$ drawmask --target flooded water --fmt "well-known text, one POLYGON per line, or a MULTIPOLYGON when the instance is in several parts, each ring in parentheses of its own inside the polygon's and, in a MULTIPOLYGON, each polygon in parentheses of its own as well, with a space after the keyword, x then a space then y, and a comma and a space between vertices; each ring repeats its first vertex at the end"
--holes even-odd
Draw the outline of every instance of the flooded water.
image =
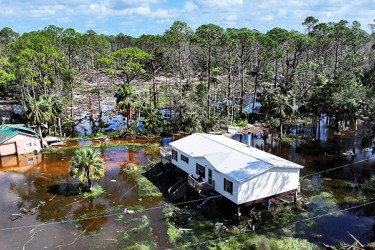
MULTIPOLYGON (((1 157, 0 174, 0 187, 2 191, 0 195, 0 249, 52 249, 56 248, 75 249, 100 249, 115 246, 115 248, 128 246, 129 242, 122 240, 124 232, 140 223, 140 216, 130 214, 118 219, 117 213, 122 213, 125 208, 134 208, 141 207, 145 209, 157 206, 163 202, 162 198, 139 197, 136 183, 133 177, 122 171, 129 163, 142 164, 147 164, 158 159, 158 147, 154 148, 137 146, 116 146, 102 149, 101 153, 106 162, 106 176, 97 182, 106 192, 96 199, 84 199, 78 191, 78 183, 69 176, 69 162, 75 150, 65 150, 61 153, 1 157), (41 200, 45 205, 37 209, 33 215, 29 214, 24 217, 11 221, 10 215, 20 213, 20 208, 28 209, 37 207, 41 200)), ((68 146, 82 145, 104 142, 79 141, 77 142, 70 142, 68 146)), ((115 143, 120 141, 110 141, 115 143)))
MULTIPOLYGON (((312 140, 303 144, 299 138, 296 143, 284 144, 279 142, 277 134, 269 135, 265 138, 260 138, 261 134, 255 135, 253 139, 251 135, 234 135, 235 139, 242 142, 290 160, 304 166, 301 172, 301 193, 313 200, 308 206, 307 212, 302 214, 302 222, 292 221, 290 228, 284 228, 292 231, 289 236, 304 238, 312 242, 337 245, 341 242, 352 243, 354 242, 348 231, 364 244, 375 241, 375 212, 374 195, 365 197, 361 187, 370 177, 375 175, 375 155, 372 149, 360 149, 359 144, 364 132, 364 125, 360 124, 358 132, 358 143, 355 147, 355 156, 351 155, 354 143, 354 131, 345 132, 341 135, 335 135, 322 121, 321 128, 320 142, 312 140), (368 205, 358 205, 370 203, 368 205)), ((296 132, 296 129, 291 129, 290 136, 301 136, 300 131, 296 132)), ((311 133, 307 129, 305 134, 311 133)))
MULTIPOLYGON (((146 242, 153 238, 158 245, 154 248, 164 249, 169 246, 166 239, 164 222, 161 216, 161 209, 152 209, 164 202, 162 198, 139 197, 135 179, 121 170, 130 163, 145 164, 159 159, 159 147, 126 146, 104 147, 100 150, 106 162, 106 175, 98 183, 106 192, 97 199, 85 199, 77 191, 78 183, 69 176, 69 163, 76 145, 104 144, 108 141, 72 141, 66 145, 72 148, 59 153, 2 157, 0 171, 0 237, 0 249, 87 249, 123 248, 129 245, 129 239, 138 242, 146 242), (9 216, 20 212, 20 208, 36 208, 41 201, 46 203, 34 213, 12 221, 9 216), (149 213, 121 215, 125 208, 138 208, 150 208, 149 213), (143 225, 149 225, 152 230, 125 237, 125 233, 143 225)), ((344 242, 353 243, 348 231, 364 244, 374 240, 374 217, 375 205, 360 206, 354 210, 350 208, 367 202, 360 186, 375 174, 375 159, 371 152, 361 150, 357 145, 355 157, 345 153, 353 149, 354 132, 347 132, 340 136, 334 135, 322 124, 321 142, 312 141, 305 144, 297 143, 283 144, 279 142, 276 134, 265 137, 255 136, 249 142, 254 146, 305 166, 301 171, 301 192, 312 200, 300 221, 291 221, 291 226, 287 228, 290 236, 304 238, 312 242, 321 242, 334 245, 344 242)), ((130 143, 140 143, 146 146, 157 143, 167 144, 176 138, 158 138, 151 140, 126 140, 130 143)), ((247 144, 248 138, 244 134, 241 141, 247 144)), ((114 141, 110 143, 123 143, 124 141, 114 141)), ((358 138, 362 135, 364 131, 359 131, 358 138)), ((297 134, 292 128, 291 134, 297 134)), ((240 140, 239 135, 234 138, 240 140)))

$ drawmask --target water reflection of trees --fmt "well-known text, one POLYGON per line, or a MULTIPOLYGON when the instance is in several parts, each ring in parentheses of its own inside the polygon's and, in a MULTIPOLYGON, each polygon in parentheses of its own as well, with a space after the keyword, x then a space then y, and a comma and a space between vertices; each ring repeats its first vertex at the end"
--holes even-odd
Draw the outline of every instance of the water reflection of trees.
MULTIPOLYGON (((65 205, 53 192, 49 192, 50 186, 59 185, 55 183, 70 183, 71 180, 68 174, 69 166, 69 161, 67 160, 63 161, 62 159, 67 159, 70 155, 63 154, 48 155, 42 154, 42 161, 28 171, 24 172, 22 181, 12 182, 11 184, 12 191, 16 193, 19 198, 17 204, 18 207, 31 208, 38 206, 41 200, 42 201, 46 202, 45 206, 40 208, 38 212, 37 218, 42 221, 48 221, 52 219, 58 219, 65 216, 70 212, 70 208, 65 205)), ((63 201, 68 202, 74 199, 73 198, 63 201)))

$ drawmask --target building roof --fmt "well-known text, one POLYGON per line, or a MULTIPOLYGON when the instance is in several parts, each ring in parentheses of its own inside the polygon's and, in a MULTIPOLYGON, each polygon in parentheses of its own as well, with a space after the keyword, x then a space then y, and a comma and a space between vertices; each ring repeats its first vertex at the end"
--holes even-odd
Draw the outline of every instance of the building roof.
POLYGON ((21 134, 35 137, 39 138, 38 134, 33 130, 22 125, 16 125, 6 124, 2 124, 4 125, 0 125, 0 144, 4 142, 17 135, 17 134, 21 134))
POLYGON ((303 166, 297 164, 269 153, 265 152, 253 147, 249 147, 244 144, 227 137, 219 135, 197 133, 192 135, 191 135, 170 143, 171 146, 183 152, 191 157, 203 157, 218 171, 241 183, 265 172, 273 168, 284 168, 288 169, 293 168, 303 168, 303 166))

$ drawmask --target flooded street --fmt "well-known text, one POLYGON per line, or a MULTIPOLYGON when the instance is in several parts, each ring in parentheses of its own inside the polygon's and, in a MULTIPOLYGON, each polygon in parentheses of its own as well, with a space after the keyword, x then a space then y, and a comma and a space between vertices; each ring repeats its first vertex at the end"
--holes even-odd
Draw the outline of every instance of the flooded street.
MULTIPOLYGON (((171 246, 167 243, 160 205, 164 202, 164 198, 140 197, 134 177, 121 170, 127 168, 129 163, 148 164, 159 160, 159 143, 169 143, 173 138, 157 138, 152 140, 102 141, 83 141, 69 142, 66 149, 56 153, 2 157, 0 172, 0 243, 0 249, 88 249, 123 248, 135 242, 148 242, 154 239, 154 248, 164 249, 171 246), (69 161, 78 145, 120 143, 116 146, 101 147, 101 151, 106 163, 106 176, 97 182, 106 192, 95 199, 85 199, 79 192, 77 181, 69 176, 69 161), (20 213, 21 208, 36 208, 41 202, 45 202, 45 206, 41 206, 33 213, 12 221, 9 216, 20 213), (139 209, 140 213, 122 215, 125 208, 139 209), (130 235, 133 228, 145 228, 141 233, 130 235)), ((354 132, 346 132, 341 136, 330 134, 329 129, 322 129, 321 142, 310 141, 306 144, 294 143, 285 144, 280 142, 275 135, 269 134, 267 138, 256 137, 249 141, 254 146, 305 166, 301 173, 301 193, 311 199, 305 214, 297 221, 292 221, 285 231, 289 236, 304 238, 311 242, 320 242, 336 245, 343 241, 353 243, 348 231, 363 243, 374 241, 374 216, 375 206, 370 199, 363 194, 362 186, 375 172, 375 160, 372 152, 362 150, 357 147, 355 157, 346 153, 353 149, 354 132)), ((247 144, 247 135, 243 135, 242 141, 247 144)), ((364 131, 359 131, 358 136, 362 135, 364 131)))

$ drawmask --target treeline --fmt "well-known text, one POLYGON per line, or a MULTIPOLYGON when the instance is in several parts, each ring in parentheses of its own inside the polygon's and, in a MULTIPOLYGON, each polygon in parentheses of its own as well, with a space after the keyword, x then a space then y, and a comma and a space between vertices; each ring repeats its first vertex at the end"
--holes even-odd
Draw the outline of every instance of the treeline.
MULTIPOLYGON (((70 28, 65 29, 54 26, 20 35, 9 28, 3 28, 0 32, 0 86, 2 98, 18 99, 26 109, 26 118, 38 127, 43 123, 48 122, 56 127, 59 119, 64 120, 66 131, 74 128, 73 93, 85 80, 97 85, 92 92, 100 97, 100 85, 113 83, 118 107, 131 119, 133 113, 137 111, 145 117, 145 132, 156 134, 167 132, 190 132, 213 129, 219 124, 232 124, 247 118, 246 107, 248 112, 259 114, 261 119, 283 131, 283 124, 300 122, 307 118, 315 127, 323 114, 327 116, 329 122, 338 130, 361 117, 374 121, 375 105, 374 89, 375 75, 375 33, 369 34, 361 28, 361 24, 355 21, 351 24, 347 21, 325 23, 308 16, 302 24, 305 29, 304 33, 275 28, 264 34, 256 30, 230 28, 226 29, 214 24, 201 25, 194 31, 185 22, 177 21, 162 35, 143 35, 137 38, 121 34, 115 35, 100 35, 91 30, 82 34, 70 28), (167 107, 179 114, 165 126, 157 109, 167 107), (103 73, 108 76, 109 82, 103 82, 103 73), (260 103, 260 109, 256 108, 256 103, 260 103)), ((375 31, 375 22, 369 26, 375 31)))

